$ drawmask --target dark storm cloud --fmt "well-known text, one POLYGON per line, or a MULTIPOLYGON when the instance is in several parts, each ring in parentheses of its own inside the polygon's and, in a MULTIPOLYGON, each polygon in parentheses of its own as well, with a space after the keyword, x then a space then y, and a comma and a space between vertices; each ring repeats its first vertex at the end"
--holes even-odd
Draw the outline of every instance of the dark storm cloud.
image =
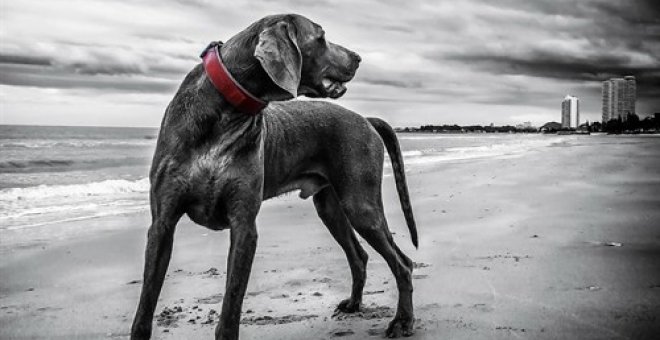
POLYGON ((413 79, 400 78, 396 79, 388 79, 381 77, 376 78, 364 77, 360 77, 360 81, 368 84, 375 85, 380 85, 389 86, 397 88, 412 89, 420 89, 423 85, 421 81, 413 79))
MULTIPOLYGON (((121 58, 110 58, 92 54, 72 59, 40 56, 0 54, 0 84, 52 88, 94 88, 106 90, 150 92, 170 92, 178 82, 177 80, 190 67, 173 65, 152 63, 139 57, 132 60, 121 60, 121 58)), ((170 55, 169 58, 182 60, 193 66, 196 59, 177 55, 170 55)))
POLYGON ((39 87, 65 89, 85 89, 89 88, 101 90, 111 90, 117 92, 131 92, 154 93, 170 92, 176 88, 176 82, 143 77, 139 78, 133 77, 117 77, 126 73, 112 73, 107 68, 105 73, 97 72, 91 74, 70 72, 69 70, 40 65, 36 66, 27 64, 20 65, 14 64, 0 64, 0 83, 7 85, 18 86, 39 87))
POLYGON ((660 2, 656 0, 639 0, 635 1, 620 1, 616 2, 604 1, 600 1, 594 2, 593 6, 601 13, 610 18, 618 18, 630 24, 638 24, 647 25, 649 24, 656 25, 660 24, 660 2))
MULTIPOLYGON (((211 40, 225 40, 262 16, 277 13, 295 12, 305 15, 325 27, 329 40, 359 52, 364 60, 343 101, 361 103, 353 108, 370 113, 372 108, 382 108, 399 121, 430 121, 442 114, 453 118, 460 110, 462 122, 517 120, 551 119, 565 93, 579 95, 585 115, 598 116, 600 109, 600 81, 615 76, 634 74, 638 79, 639 107, 651 112, 658 111, 660 87, 660 2, 655 0, 503 0, 499 1, 475 0, 454 1, 407 0, 322 1, 282 0, 235 0, 230 3, 211 0, 120 0, 109 2, 93 0, 75 6, 64 0, 47 1, 24 0, 7 3, 0 15, 4 30, 0 64, 0 82, 14 94, 29 96, 37 87, 64 97, 97 91, 125 96, 128 92, 143 93, 162 101, 152 109, 158 112, 187 72, 199 62, 198 53, 211 40), (487 116, 493 106, 499 107, 500 120, 487 116), (73 91, 51 91, 47 89, 77 89, 73 91)), ((9 95, 2 99, 22 110, 29 110, 9 95)), ((117 104, 106 101, 107 108, 117 104)))
POLYGON ((8 64, 31 65, 36 65, 47 66, 53 64, 49 58, 41 57, 28 56, 14 55, 8 55, 0 54, 0 64, 8 64))
MULTIPOLYGON (((587 1, 578 3, 554 2, 531 2, 507 1, 504 6, 520 5, 532 19, 522 26, 523 21, 506 24, 509 34, 502 36, 502 41, 485 40, 478 48, 467 48, 456 51, 436 50, 425 55, 434 62, 448 61, 496 74, 525 75, 559 80, 598 81, 625 75, 635 75, 638 82, 638 94, 642 99, 660 95, 660 1, 618 1, 587 1), (513 39, 516 43, 507 43, 507 39, 513 39), (543 21, 555 16, 556 20, 543 21), (502 48, 502 43, 509 48, 502 48)), ((491 23, 507 18, 499 17, 484 17, 484 22, 491 23)))
POLYGON ((554 78, 564 80, 599 81, 625 75, 635 75, 638 85, 638 95, 658 95, 660 88, 660 68, 652 66, 629 66, 630 58, 623 56, 606 55, 589 57, 571 56, 557 54, 550 51, 534 51, 522 56, 490 55, 462 55, 448 56, 448 58, 462 62, 473 64, 482 70, 504 74, 520 74, 538 77, 554 78))

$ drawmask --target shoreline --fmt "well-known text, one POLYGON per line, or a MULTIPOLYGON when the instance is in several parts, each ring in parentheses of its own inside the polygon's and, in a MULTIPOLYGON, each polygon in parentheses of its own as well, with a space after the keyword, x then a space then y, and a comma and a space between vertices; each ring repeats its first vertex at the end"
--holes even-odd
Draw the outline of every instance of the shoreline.
MULTIPOLYGON (((418 264, 413 277, 417 333, 413 339, 513 339, 647 339, 660 332, 660 227, 654 221, 660 220, 660 141, 642 138, 633 144, 614 139, 583 138, 544 147, 515 158, 488 158, 415 167, 406 173, 420 236, 420 249, 415 250, 410 241, 391 176, 383 180, 384 205, 390 227, 398 246, 418 264)), ((98 225, 105 231, 81 233, 71 238, 6 249, 0 269, 0 339, 126 339, 139 293, 143 254, 149 215, 145 213, 71 222, 73 228, 98 225)), ((381 337, 396 305, 396 289, 392 275, 381 257, 362 241, 369 255, 364 303, 368 311, 359 317, 332 317, 334 306, 350 293, 350 273, 343 253, 316 216, 312 202, 290 195, 265 203, 258 219, 260 239, 243 311, 241 339, 360 339, 381 337)), ((211 309, 219 311, 222 298, 229 232, 212 232, 183 219, 177 229, 172 260, 156 313, 179 306, 176 323, 154 322, 154 339, 213 338, 214 320, 206 325, 211 309)))

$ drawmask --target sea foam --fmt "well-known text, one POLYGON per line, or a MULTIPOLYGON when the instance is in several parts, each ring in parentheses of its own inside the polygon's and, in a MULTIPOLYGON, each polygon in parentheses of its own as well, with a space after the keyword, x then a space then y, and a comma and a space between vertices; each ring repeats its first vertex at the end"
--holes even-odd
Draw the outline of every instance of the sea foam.
POLYGON ((42 199, 58 197, 65 198, 91 196, 110 195, 120 193, 145 193, 149 191, 149 178, 142 179, 133 181, 120 179, 80 184, 62 185, 42 185, 33 187, 19 188, 13 188, 0 190, 0 204, 5 201, 35 199, 42 199))

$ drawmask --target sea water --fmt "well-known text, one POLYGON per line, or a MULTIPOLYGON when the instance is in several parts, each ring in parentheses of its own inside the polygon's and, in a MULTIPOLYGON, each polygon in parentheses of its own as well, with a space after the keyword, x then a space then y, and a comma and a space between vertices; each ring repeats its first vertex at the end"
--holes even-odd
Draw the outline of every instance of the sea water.
MULTIPOLYGON (((154 128, 59 127, 25 126, 0 126, 0 231, 40 228, 56 228, 64 222, 148 211, 148 198, 149 186, 148 173, 158 131, 154 128)), ((500 157, 517 157, 535 149, 546 147, 567 137, 548 136, 532 134, 443 134, 401 133, 399 138, 407 172, 444 162, 473 161, 485 158, 500 157)), ((386 157, 385 176, 391 176, 391 167, 386 157)))

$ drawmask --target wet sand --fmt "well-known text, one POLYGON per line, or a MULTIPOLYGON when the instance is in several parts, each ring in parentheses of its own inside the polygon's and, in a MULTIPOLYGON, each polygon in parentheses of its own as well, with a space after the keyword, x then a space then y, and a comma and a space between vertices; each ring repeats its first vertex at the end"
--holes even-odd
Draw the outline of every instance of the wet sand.
MULTIPOLYGON (((530 152, 522 157, 482 159, 411 168, 408 179, 420 236, 420 248, 416 251, 410 242, 391 177, 384 179, 385 206, 391 230, 398 245, 417 263, 414 276, 417 339, 652 339, 660 330, 660 137, 584 136, 530 152)), ((74 222, 63 227, 102 226, 103 232, 85 233, 66 239, 42 240, 22 245, 3 246, 0 267, 0 339, 126 339, 139 293, 148 214, 139 214, 74 222)), ((363 314, 332 316, 335 305, 350 294, 350 273, 343 253, 316 216, 311 200, 303 201, 292 195, 264 203, 259 219, 259 246, 243 310, 241 339, 348 339, 381 338, 396 306, 396 284, 384 261, 365 244, 370 256, 363 314)), ((225 268, 229 232, 209 232, 184 218, 177 231, 172 261, 154 321, 154 339, 211 339, 224 292, 225 268)))

